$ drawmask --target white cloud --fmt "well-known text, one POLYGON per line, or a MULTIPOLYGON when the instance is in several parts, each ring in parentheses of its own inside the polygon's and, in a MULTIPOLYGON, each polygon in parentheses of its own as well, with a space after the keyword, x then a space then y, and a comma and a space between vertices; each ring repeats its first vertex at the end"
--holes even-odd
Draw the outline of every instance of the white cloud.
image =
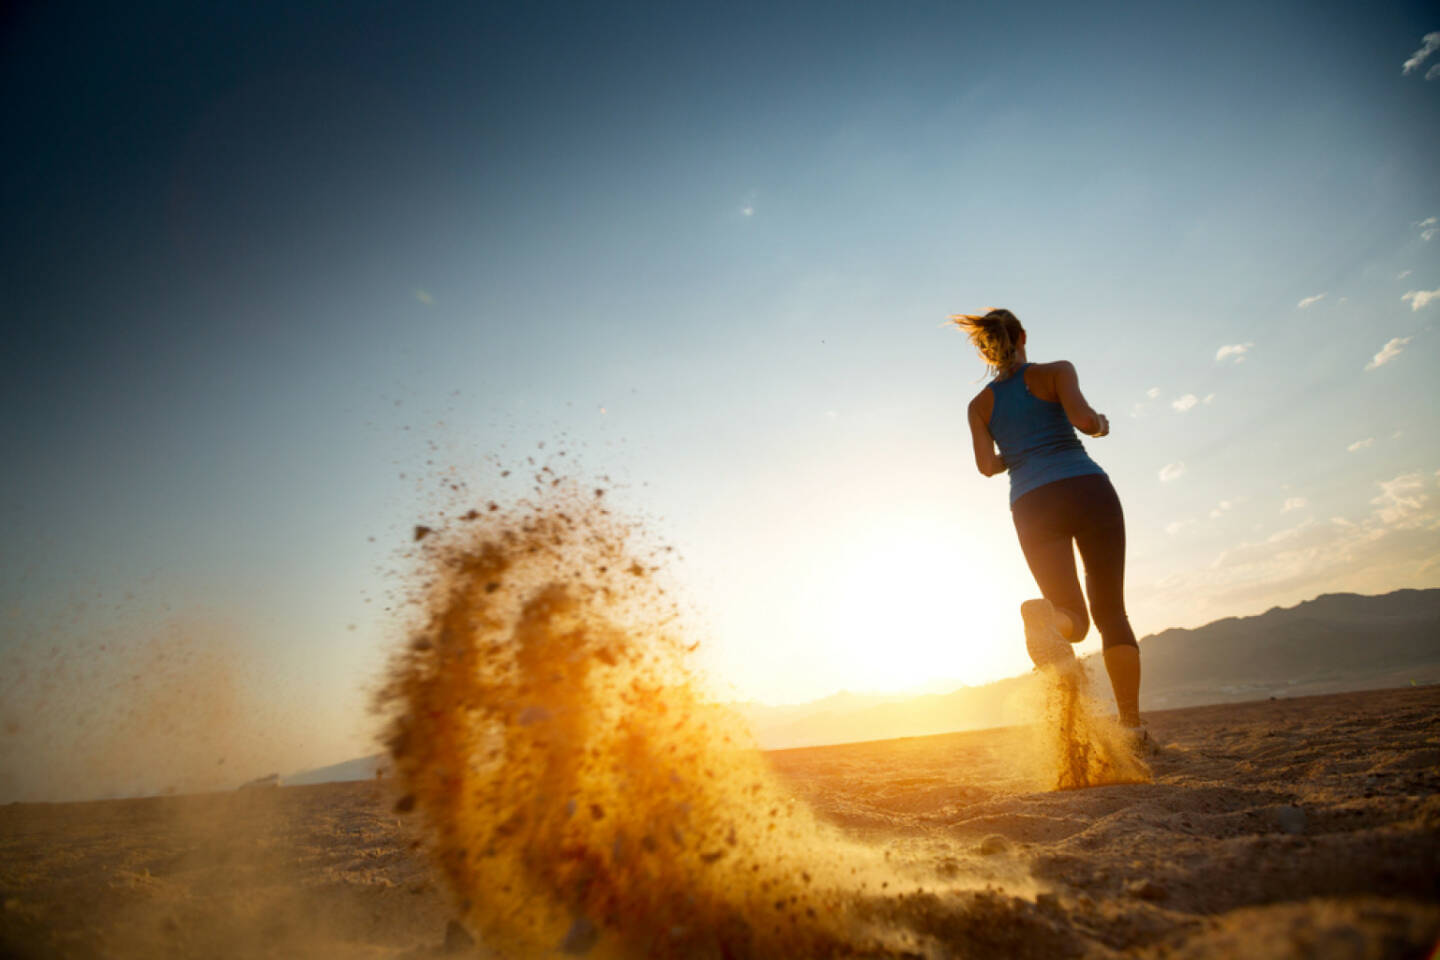
MULTIPOLYGON (((1145 401, 1137 401, 1132 404, 1130 411, 1131 418, 1138 419, 1147 415, 1150 411, 1150 405, 1145 401)), ((1159 387, 1151 387, 1145 391, 1145 395, 1148 400, 1154 400, 1160 396, 1161 390, 1159 387)))
POLYGON ((1402 352, 1406 344, 1410 342, 1410 337, 1393 338, 1385 344, 1380 351, 1375 354, 1371 362, 1364 367, 1366 371, 1374 370, 1387 363, 1402 352))
POLYGON ((1372 446, 1375 442, 1373 437, 1369 437, 1350 444, 1347 448, 1348 452, 1353 453, 1372 446))
POLYGON ((1440 288, 1433 290, 1412 290, 1402 295, 1402 301, 1410 301, 1412 311, 1418 311, 1434 300, 1440 300, 1440 288))
POLYGON ((1292 497, 1286 499, 1282 506, 1281 512, 1289 512, 1293 510, 1302 509, 1308 505, 1308 500, 1304 497, 1292 497))
POLYGON ((1158 474, 1159 480, 1163 483, 1167 483, 1175 480, 1182 476, 1185 471, 1185 466, 1183 461, 1176 461, 1178 462, 1168 464, 1161 469, 1158 474))
POLYGON ((1231 501, 1227 500, 1222 500, 1211 510, 1209 515, 1211 519, 1217 519, 1230 510, 1233 505, 1231 501))
POLYGON ((1172 536, 1193 524, 1193 520, 1179 520, 1168 523, 1164 528, 1165 533, 1172 536))
POLYGON ((1216 395, 1214 392, 1208 394, 1202 399, 1202 403, 1206 405, 1212 404, 1215 399, 1216 395))
POLYGON ((1193 394, 1188 393, 1173 401, 1171 405, 1177 412, 1187 412, 1199 403, 1198 398, 1193 394))
POLYGON ((1427 242, 1433 239, 1440 231, 1436 228, 1433 227, 1422 230, 1421 235, 1421 239, 1427 242))
POLYGON ((1425 228, 1435 226, 1440 222, 1440 218, 1432 216, 1414 224, 1418 227, 1425 228))
POLYGON ((1424 76, 1425 81, 1433 80, 1439 78, 1440 78, 1440 63, 1437 63, 1429 68, 1424 76))
POLYGON ((1423 493, 1423 477, 1418 471, 1399 475, 1390 481, 1380 481, 1378 484, 1381 489, 1381 494, 1369 502, 1377 508, 1376 514, 1386 526, 1395 525, 1421 511, 1429 498, 1428 494, 1423 493))
POLYGON ((1406 269, 1398 274, 1396 278, 1397 280, 1401 280, 1411 275, 1413 271, 1409 269, 1406 269))
POLYGON ((1217 351, 1215 358, 1218 363, 1232 357, 1235 363, 1243 362, 1245 354, 1255 345, 1252 341, 1247 343, 1222 345, 1217 351))
POLYGON ((1305 309, 1322 300, 1327 294, 1323 292, 1320 294, 1303 298, 1297 304, 1297 309, 1305 309))
MULTIPOLYGON (((1421 47, 1414 52, 1402 65, 1402 74, 1407 75, 1419 68, 1423 63, 1436 49, 1440 49, 1440 32, 1432 32, 1423 36, 1421 47)), ((1429 74, 1434 71, 1434 66, 1426 73, 1429 80, 1429 74)))

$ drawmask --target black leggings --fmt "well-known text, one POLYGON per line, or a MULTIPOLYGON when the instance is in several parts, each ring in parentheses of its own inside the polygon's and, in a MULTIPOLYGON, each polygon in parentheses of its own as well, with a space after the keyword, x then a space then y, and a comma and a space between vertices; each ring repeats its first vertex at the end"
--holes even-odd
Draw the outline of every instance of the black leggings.
POLYGON ((1070 616, 1076 627, 1068 640, 1078 644, 1089 630, 1085 597, 1105 648, 1122 645, 1138 646, 1125 610, 1123 588, 1125 545, 1124 519, 1119 499, 1107 476, 1092 474, 1052 482, 1026 493, 1012 505, 1013 519, 1024 555, 1043 596, 1070 616), (1082 596, 1071 541, 1078 547, 1086 572, 1086 589, 1082 596))

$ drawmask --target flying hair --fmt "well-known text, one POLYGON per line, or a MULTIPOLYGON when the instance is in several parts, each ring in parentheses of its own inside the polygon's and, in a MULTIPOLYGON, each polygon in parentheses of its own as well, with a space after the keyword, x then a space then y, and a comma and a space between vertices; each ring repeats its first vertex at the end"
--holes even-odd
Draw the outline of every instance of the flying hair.
POLYGON ((946 322, 965 332, 987 365, 990 377, 998 375, 1013 365, 1018 342, 1024 330, 1019 320, 1011 311, 1001 308, 994 308, 980 315, 960 314, 950 316, 946 322))

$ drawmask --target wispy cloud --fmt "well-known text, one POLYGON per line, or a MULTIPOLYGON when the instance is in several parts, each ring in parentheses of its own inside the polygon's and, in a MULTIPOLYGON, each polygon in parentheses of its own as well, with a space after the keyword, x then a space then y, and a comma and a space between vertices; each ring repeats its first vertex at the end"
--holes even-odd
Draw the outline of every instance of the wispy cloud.
POLYGON ((434 298, 430 293, 422 289, 415 289, 414 294, 415 298, 422 304, 429 306, 434 304, 434 298))
POLYGON ((1188 393, 1172 401, 1171 407, 1178 412, 1186 412, 1196 406, 1199 402, 1198 398, 1193 394, 1188 393))
POLYGON ((1202 403, 1206 405, 1212 404, 1216 397, 1216 394, 1212 392, 1208 394, 1202 399, 1202 403))
POLYGON ((1325 520, 1297 512, 1298 523, 1255 540, 1240 542, 1219 554, 1211 565, 1194 565, 1153 585, 1149 590, 1137 591, 1172 617, 1180 610, 1192 611, 1195 618, 1212 618, 1226 611, 1293 603, 1325 591, 1382 592, 1416 579, 1421 568, 1436 561, 1436 537, 1440 532, 1440 513, 1434 496, 1426 492, 1429 475, 1403 474, 1395 479, 1378 483, 1379 493, 1363 516, 1349 518, 1338 516, 1325 520))
POLYGON ((1161 469, 1158 474, 1159 480, 1163 483, 1171 482, 1177 479, 1185 473, 1185 465, 1183 461, 1176 461, 1178 462, 1168 464, 1161 469))
POLYGON ((1303 298, 1297 304, 1297 309, 1305 309, 1322 300, 1328 294, 1324 292, 1320 294, 1303 298))
POLYGON ((1138 419, 1148 415, 1151 411, 1151 407, 1148 401, 1153 400, 1159 397, 1161 392, 1160 387, 1151 387, 1145 391, 1146 400, 1136 401, 1131 405, 1130 414, 1131 418, 1138 419))
POLYGON ((1427 305, 1433 300, 1440 300, 1440 288, 1428 291, 1420 290, 1412 290, 1402 295, 1402 301, 1411 301, 1412 311, 1418 311, 1427 305))
POLYGON ((1232 509, 1232 501, 1228 500, 1222 500, 1217 503, 1216 507, 1211 510, 1209 514, 1211 519, 1218 519, 1224 514, 1232 509))
POLYGON ((1347 446, 1347 451, 1353 453, 1366 448, 1373 446, 1375 441, 1373 437, 1369 437, 1354 442, 1347 446))
POLYGON ((1384 524, 1393 525, 1421 511, 1430 497, 1423 492, 1424 478, 1418 471, 1399 475, 1391 480, 1378 482, 1382 493, 1370 501, 1373 506, 1377 507, 1377 514, 1384 524))
POLYGON ((1217 351, 1215 356, 1216 362, 1222 362, 1230 358, 1234 363, 1243 363, 1246 354, 1254 347, 1254 342, 1244 342, 1246 343, 1222 345, 1217 351))
POLYGON ((1398 280, 1402 280, 1411 275, 1413 271, 1409 269, 1406 269, 1398 274, 1396 278, 1398 280))
POLYGON ((1292 497, 1284 500, 1281 510, 1282 513, 1305 508, 1308 504, 1308 500, 1304 497, 1292 497))
MULTIPOLYGON (((1402 65, 1402 74, 1407 75, 1419 68, 1430 55, 1440 48, 1440 32, 1432 32, 1423 36, 1421 47, 1414 52, 1402 65)), ((1430 79, 1430 75, 1435 71, 1433 66, 1430 71, 1427 71, 1426 79, 1430 79)))
POLYGON ((1190 519, 1172 521, 1164 527, 1165 534, 1172 536, 1193 525, 1194 521, 1190 519))
POLYGON ((1366 366, 1365 370, 1370 371, 1384 365, 1402 352, 1411 339, 1411 337, 1397 338, 1389 340, 1366 366))

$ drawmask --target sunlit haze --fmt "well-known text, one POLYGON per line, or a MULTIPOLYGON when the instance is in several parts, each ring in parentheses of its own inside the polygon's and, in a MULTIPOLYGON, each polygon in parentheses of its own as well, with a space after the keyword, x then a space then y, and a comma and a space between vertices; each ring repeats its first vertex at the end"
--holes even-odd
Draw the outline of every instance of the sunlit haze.
MULTIPOLYGON (((975 471, 964 411, 985 370, 946 315, 1003 305, 1027 325, 1031 360, 1069 359, 1113 433, 1085 446, 1111 476, 1127 511, 1129 610, 1138 635, 1291 604, 1325 592, 1440 586, 1440 89, 1439 52, 1408 65, 1440 22, 1429 4, 1125 6, 932 4, 429 4, 382 7, 302 3, 269 6, 142 5, 123 17, 38 4, 11 15, 1 41, 0 306, 5 320, 0 655, 56 679, 124 670, 119 648, 177 631, 224 646, 238 683, 272 716, 283 764, 331 762, 375 750, 367 707, 378 672, 407 629, 411 531, 469 506, 524 497, 539 466, 606 491, 606 504, 675 550, 663 577, 683 602, 714 696, 788 704, 848 692, 947 691, 1028 670, 1017 605, 1035 592, 1007 511, 1007 480, 975 471)), ((13 728, 29 693, 3 687, 13 728)))

